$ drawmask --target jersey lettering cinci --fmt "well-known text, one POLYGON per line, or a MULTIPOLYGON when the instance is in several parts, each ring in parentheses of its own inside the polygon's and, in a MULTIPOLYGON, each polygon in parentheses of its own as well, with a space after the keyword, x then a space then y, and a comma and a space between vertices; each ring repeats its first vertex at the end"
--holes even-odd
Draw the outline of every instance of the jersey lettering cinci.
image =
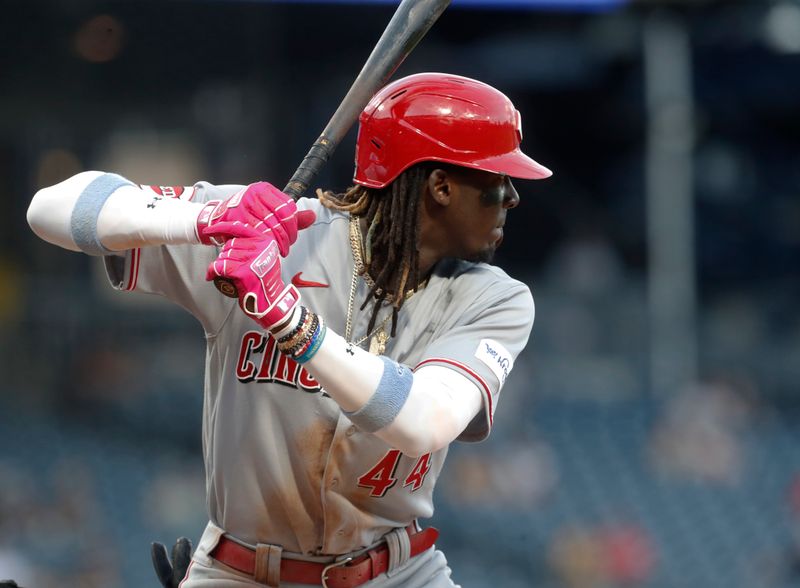
POLYGON ((298 388, 309 393, 321 391, 321 386, 306 369, 293 360, 279 352, 273 338, 263 332, 249 331, 243 335, 236 365, 236 378, 243 383, 255 382, 262 383, 272 382, 298 388))

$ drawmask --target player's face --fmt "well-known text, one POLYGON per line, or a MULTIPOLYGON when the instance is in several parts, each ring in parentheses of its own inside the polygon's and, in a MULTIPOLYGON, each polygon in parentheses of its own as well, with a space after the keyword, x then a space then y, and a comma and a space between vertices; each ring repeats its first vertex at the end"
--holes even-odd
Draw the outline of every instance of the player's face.
POLYGON ((452 225, 451 238, 455 256, 471 261, 490 262, 503 239, 503 230, 508 210, 517 206, 519 202, 519 196, 508 176, 475 170, 468 170, 464 173, 458 173, 453 180, 451 216, 456 222, 452 225))

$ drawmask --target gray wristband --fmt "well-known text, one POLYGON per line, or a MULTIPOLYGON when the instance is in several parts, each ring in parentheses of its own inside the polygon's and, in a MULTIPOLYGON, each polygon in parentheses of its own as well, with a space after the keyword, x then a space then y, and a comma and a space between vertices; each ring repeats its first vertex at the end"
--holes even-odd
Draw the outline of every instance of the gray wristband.
POLYGON ((375 392, 365 405, 356 411, 352 412, 343 411, 355 425, 364 431, 371 433, 381 429, 393 421, 401 410, 409 395, 413 382, 413 374, 408 368, 384 356, 379 356, 384 363, 384 369, 382 377, 375 392))
POLYGON ((97 234, 97 222, 100 212, 109 196, 120 187, 134 184, 119 175, 107 173, 96 178, 88 184, 79 197, 72 212, 70 225, 72 238, 78 247, 87 255, 101 256, 115 253, 102 245, 97 234))

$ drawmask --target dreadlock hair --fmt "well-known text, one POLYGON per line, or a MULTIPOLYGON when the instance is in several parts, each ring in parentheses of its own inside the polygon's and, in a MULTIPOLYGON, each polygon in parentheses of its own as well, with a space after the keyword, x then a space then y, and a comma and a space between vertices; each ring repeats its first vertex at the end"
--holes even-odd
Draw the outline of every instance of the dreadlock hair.
POLYGON ((339 195, 330 191, 316 190, 322 204, 328 208, 349 213, 354 217, 366 217, 367 231, 364 246, 364 272, 374 279, 374 284, 361 307, 362 311, 371 299, 375 300, 367 332, 372 333, 382 301, 388 301, 393 306, 391 336, 395 337, 398 313, 406 298, 407 285, 412 283, 414 292, 418 286, 418 248, 419 202, 429 175, 434 168, 430 162, 423 162, 404 171, 389 185, 380 189, 374 189, 355 184, 339 195))

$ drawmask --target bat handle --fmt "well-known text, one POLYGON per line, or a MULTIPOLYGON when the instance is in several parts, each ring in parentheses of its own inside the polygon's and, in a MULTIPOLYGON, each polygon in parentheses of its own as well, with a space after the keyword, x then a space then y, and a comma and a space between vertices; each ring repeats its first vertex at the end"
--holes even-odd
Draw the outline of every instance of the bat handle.
POLYGON ((315 142, 284 189, 283 192, 291 197, 295 200, 299 199, 303 195, 322 167, 331 157, 335 149, 336 143, 328 138, 323 133, 315 142))

